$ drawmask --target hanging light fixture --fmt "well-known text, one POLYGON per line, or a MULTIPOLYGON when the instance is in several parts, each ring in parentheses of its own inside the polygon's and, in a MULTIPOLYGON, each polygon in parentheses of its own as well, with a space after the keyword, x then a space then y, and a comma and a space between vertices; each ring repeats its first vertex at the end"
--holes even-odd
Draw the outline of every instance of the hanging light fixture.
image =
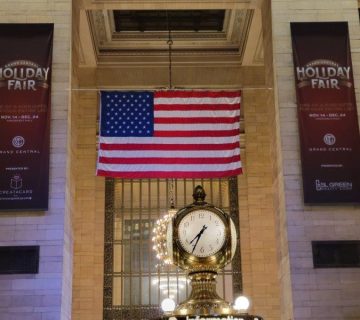
MULTIPOLYGON (((166 240, 167 236, 167 227, 172 218, 176 213, 174 195, 175 179, 170 179, 169 184, 169 190, 170 208, 165 216, 161 217, 156 221, 155 226, 153 230, 153 235, 152 239, 153 243, 153 249, 156 253, 156 256, 163 264, 168 265, 172 263, 172 260, 169 256, 167 249, 167 244, 166 240)), ((169 15, 168 11, 166 9, 166 20, 168 32, 168 38, 167 42, 168 46, 169 76, 169 89, 172 89, 172 47, 173 43, 170 24, 169 15)))
POLYGON ((175 208, 174 190, 175 184, 175 179, 171 179, 169 183, 169 190, 170 208, 167 213, 162 217, 157 220, 153 229, 153 235, 152 239, 153 245, 153 249, 156 253, 156 256, 163 264, 168 265, 172 263, 172 260, 168 253, 167 246, 167 230, 168 226, 172 219, 172 217, 178 212, 175 208))

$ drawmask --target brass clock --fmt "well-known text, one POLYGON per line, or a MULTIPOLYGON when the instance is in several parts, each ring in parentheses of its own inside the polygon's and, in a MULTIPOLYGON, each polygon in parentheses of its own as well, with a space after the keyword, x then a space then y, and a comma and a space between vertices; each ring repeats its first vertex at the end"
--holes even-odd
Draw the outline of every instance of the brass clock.
POLYGON ((205 202, 205 191, 201 186, 197 186, 193 192, 194 203, 179 210, 172 218, 167 228, 167 251, 168 255, 174 264, 187 271, 187 275, 191 281, 192 290, 189 298, 178 306, 174 312, 176 316, 193 315, 231 314, 232 308, 230 304, 217 295, 216 288, 216 280, 217 272, 230 262, 235 252, 237 240, 235 225, 229 215, 219 208, 205 202))
POLYGON ((193 196, 195 200, 193 204, 179 210, 170 223, 167 232, 167 242, 168 252, 173 263, 183 269, 188 271, 195 270, 217 270, 222 269, 225 265, 231 261, 236 249, 236 230, 233 222, 229 215, 222 210, 204 201, 206 195, 201 186, 195 188, 193 196))
POLYGON ((226 230, 225 223, 221 217, 216 212, 204 209, 196 209, 198 210, 191 211, 182 218, 178 226, 178 238, 182 249, 188 253, 193 255, 198 258, 206 258, 215 255, 224 245, 226 238, 226 230))
MULTIPOLYGON (((181 209, 177 213, 166 216, 166 249, 165 258, 187 272, 187 276, 190 280, 192 289, 189 297, 177 306, 175 310, 162 319, 171 320, 188 320, 192 316, 196 319, 200 317, 217 320, 232 318, 246 320, 264 320, 260 317, 239 312, 235 307, 220 297, 216 291, 216 279, 218 271, 226 266, 232 259, 236 250, 237 240, 235 225, 229 215, 219 208, 205 202, 205 191, 201 186, 197 186, 193 192, 194 203, 181 209)), ((159 238, 164 239, 165 234, 159 238)))

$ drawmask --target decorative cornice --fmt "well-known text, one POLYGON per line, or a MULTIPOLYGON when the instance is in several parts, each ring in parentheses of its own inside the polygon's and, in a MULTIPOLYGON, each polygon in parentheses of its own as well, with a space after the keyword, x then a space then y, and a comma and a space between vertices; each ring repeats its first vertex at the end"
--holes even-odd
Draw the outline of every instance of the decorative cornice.
MULTIPOLYGON (((237 63, 241 63, 243 52, 247 41, 248 29, 250 28, 252 16, 252 10, 227 10, 225 22, 224 31, 220 32, 173 32, 172 35, 174 41, 173 50, 174 57, 209 56, 234 56, 237 63)), ((106 57, 122 57, 126 56, 151 57, 159 57, 168 55, 168 47, 166 41, 168 36, 167 32, 115 32, 112 11, 98 10, 87 11, 94 40, 97 49, 98 61, 106 57)))

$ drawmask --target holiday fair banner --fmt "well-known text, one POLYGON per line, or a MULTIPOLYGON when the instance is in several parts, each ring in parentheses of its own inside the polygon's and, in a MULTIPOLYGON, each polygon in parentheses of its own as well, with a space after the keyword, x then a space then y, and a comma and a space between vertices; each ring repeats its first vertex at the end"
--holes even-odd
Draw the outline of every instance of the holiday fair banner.
POLYGON ((331 203, 360 202, 360 142, 351 57, 347 23, 341 22, 325 22, 323 23, 291 23, 291 28, 298 113, 301 150, 304 203, 331 203))
POLYGON ((50 96, 53 31, 53 24, 0 24, 0 160, 0 210, 47 210, 48 206, 49 174, 49 144, 50 122, 50 96))

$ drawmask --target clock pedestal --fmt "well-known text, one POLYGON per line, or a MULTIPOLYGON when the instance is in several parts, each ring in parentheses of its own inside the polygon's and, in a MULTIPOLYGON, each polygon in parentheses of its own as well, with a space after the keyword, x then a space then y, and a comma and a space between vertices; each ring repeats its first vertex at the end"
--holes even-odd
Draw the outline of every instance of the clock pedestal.
POLYGON ((162 239, 166 238, 166 249, 164 255, 177 266, 186 271, 191 282, 192 290, 188 299, 183 302, 172 312, 166 313, 163 319, 170 320, 264 320, 260 317, 241 313, 217 294, 216 289, 216 279, 219 270, 225 267, 232 259, 236 249, 237 238, 235 226, 230 216, 222 210, 205 202, 206 195, 202 186, 197 186, 193 193, 194 203, 179 210, 171 219, 166 228, 166 236, 155 237, 162 239))
POLYGON ((192 290, 189 298, 179 305, 175 310, 173 314, 176 315, 203 315, 226 314, 232 314, 233 309, 232 309, 231 305, 219 296, 216 291, 216 282, 217 272, 211 271, 199 271, 197 272, 190 272, 188 276, 191 282, 192 290))

